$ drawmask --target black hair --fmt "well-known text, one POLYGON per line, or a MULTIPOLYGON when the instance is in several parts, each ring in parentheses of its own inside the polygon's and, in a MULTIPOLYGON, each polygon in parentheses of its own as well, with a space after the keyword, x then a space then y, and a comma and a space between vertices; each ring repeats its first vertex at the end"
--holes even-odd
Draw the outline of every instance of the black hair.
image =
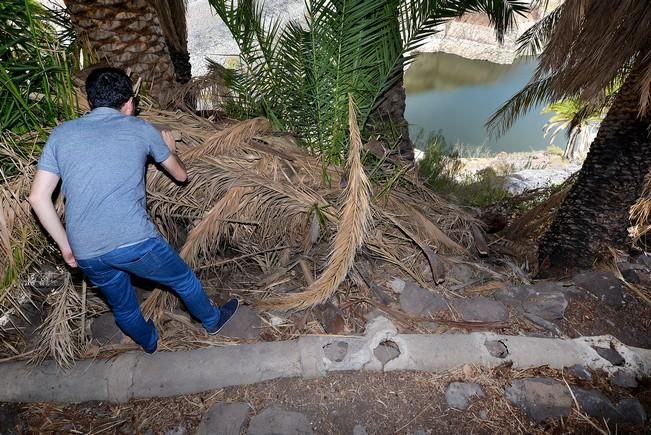
POLYGON ((120 109, 133 95, 132 84, 130 79, 124 71, 118 68, 108 67, 100 67, 93 70, 88 76, 86 80, 85 85, 88 100, 92 109, 99 107, 107 107, 116 109, 120 109))

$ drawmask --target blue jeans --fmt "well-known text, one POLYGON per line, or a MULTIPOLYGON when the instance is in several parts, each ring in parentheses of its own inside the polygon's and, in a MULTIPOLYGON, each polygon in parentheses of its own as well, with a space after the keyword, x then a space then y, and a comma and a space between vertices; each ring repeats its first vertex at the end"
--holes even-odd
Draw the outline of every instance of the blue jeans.
POLYGON ((78 260, 78 264, 91 283, 97 286, 106 299, 115 316, 116 322, 123 332, 150 353, 156 350, 158 334, 152 321, 145 321, 130 280, 129 273, 164 285, 175 291, 181 299, 190 313, 201 322, 207 330, 215 329, 220 317, 219 309, 215 308, 207 296, 195 274, 168 243, 157 236, 135 244, 118 248, 105 254, 90 259, 78 260))

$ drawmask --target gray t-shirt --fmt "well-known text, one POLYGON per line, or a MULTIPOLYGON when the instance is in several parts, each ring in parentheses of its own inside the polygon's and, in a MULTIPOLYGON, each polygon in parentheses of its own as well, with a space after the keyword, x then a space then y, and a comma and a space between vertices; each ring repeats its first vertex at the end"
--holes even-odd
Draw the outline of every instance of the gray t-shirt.
POLYGON ((56 174, 62 178, 62 189, 65 199, 65 222, 69 241, 76 259, 88 259, 101 255, 119 247, 144 240, 159 235, 146 211, 144 174, 147 159, 150 155, 157 163, 169 158, 170 151, 157 130, 148 122, 133 116, 127 116, 115 109, 101 107, 78 119, 66 122, 54 129, 47 142, 38 163, 38 169, 56 174))

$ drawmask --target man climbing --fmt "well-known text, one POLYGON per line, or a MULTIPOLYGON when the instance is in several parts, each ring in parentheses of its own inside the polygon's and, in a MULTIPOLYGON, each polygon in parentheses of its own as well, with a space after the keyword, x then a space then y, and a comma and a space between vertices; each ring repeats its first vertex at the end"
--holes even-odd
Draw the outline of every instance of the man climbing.
POLYGON ((145 321, 130 281, 131 274, 163 284, 176 292, 192 315, 200 321, 209 334, 217 334, 238 309, 239 301, 235 298, 216 308, 208 298, 195 274, 166 241, 162 239, 146 212, 144 175, 148 157, 160 164, 171 177, 182 184, 188 180, 184 164, 176 155, 175 140, 169 132, 160 133, 151 124, 134 116, 135 108, 131 81, 124 71, 114 68, 98 68, 91 72, 86 81, 86 91, 92 111, 79 119, 66 122, 53 130, 42 152, 30 194, 29 201, 43 226, 57 244, 67 264, 73 267, 79 266, 90 281, 100 289, 113 312, 118 326, 147 352, 152 353, 156 350, 158 335, 152 320, 145 321), (61 178, 65 202, 65 230, 55 211, 52 195, 61 178))

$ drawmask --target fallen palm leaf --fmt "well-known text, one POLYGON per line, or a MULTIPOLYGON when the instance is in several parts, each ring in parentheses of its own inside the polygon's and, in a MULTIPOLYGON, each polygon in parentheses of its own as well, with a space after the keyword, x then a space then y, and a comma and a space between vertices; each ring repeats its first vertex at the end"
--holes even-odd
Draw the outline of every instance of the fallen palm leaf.
POLYGON ((362 145, 353 100, 349 95, 349 126, 350 130, 349 169, 348 184, 344 192, 340 225, 334 240, 332 250, 326 268, 318 279, 304 291, 279 298, 264 301, 260 306, 284 309, 302 309, 318 305, 328 300, 343 281, 352 267, 357 250, 361 247, 367 237, 371 221, 370 184, 361 161, 361 149, 362 145))

